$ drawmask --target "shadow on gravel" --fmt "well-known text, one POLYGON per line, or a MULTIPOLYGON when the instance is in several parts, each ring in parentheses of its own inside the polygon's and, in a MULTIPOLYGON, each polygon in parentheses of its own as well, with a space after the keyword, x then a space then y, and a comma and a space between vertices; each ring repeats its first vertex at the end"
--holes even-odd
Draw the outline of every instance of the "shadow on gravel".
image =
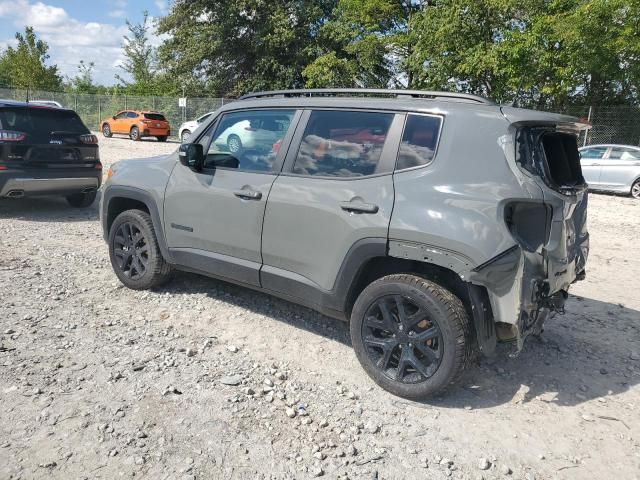
MULTIPOLYGON (((445 408, 490 408, 508 403, 523 404, 535 400, 562 406, 572 406, 591 400, 624 392, 640 382, 640 362, 631 358, 633 352, 637 352, 640 339, 640 312, 623 306, 580 297, 571 296, 566 308, 568 314, 550 319, 542 336, 529 338, 519 356, 510 359, 511 345, 501 345, 501 350, 494 359, 481 358, 479 364, 471 367, 458 387, 453 388, 444 396, 421 402, 426 406, 435 406, 445 408)), ((192 274, 180 272, 161 292, 176 293, 206 293, 209 297, 224 301, 351 347, 348 324, 322 315, 310 309, 249 289, 192 274)), ((397 399, 416 406, 420 404, 397 399)))
POLYGON ((162 293, 167 292, 171 294, 205 293, 211 298, 224 301, 258 314, 267 316, 273 319, 341 343, 351 347, 348 323, 339 320, 333 319, 307 308, 270 295, 203 276, 184 272, 176 272, 172 280, 167 284, 157 290, 162 293))
POLYGON ((76 208, 69 206, 65 198, 60 196, 53 196, 31 197, 19 199, 4 198, 0 199, 0 220, 4 218, 10 218, 20 220, 42 222, 68 222, 97 221, 99 215, 98 211, 101 192, 99 190, 94 204, 87 208, 76 208))
POLYGON ((640 339, 640 312, 619 305, 586 298, 571 296, 564 316, 556 316, 548 321, 544 332, 540 338, 530 337, 525 343, 523 351, 515 358, 507 357, 511 349, 504 345, 504 354, 493 359, 481 358, 479 367, 471 368, 459 387, 452 389, 447 396, 423 403, 433 406, 455 408, 470 407, 474 409, 489 408, 507 403, 524 404, 534 400, 561 406, 574 406, 593 399, 601 399, 624 392, 640 383, 640 362, 637 356, 640 339))

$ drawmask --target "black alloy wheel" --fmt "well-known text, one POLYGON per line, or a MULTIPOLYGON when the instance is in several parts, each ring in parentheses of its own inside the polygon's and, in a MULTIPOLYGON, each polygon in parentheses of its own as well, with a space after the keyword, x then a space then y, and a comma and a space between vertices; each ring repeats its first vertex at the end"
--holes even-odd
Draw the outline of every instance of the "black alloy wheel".
POLYGON ((390 295, 379 298, 371 305, 366 313, 362 328, 362 338, 370 359, 383 374, 393 381, 411 384, 419 383, 431 377, 438 368, 442 359, 444 346, 440 328, 437 322, 428 315, 427 311, 417 305, 411 298, 400 295, 390 295))
POLYGON ((120 224, 115 234, 113 245, 113 250, 117 266, 124 275, 134 280, 138 280, 145 274, 148 269, 149 255, 149 245, 144 233, 134 222, 126 222, 120 224))

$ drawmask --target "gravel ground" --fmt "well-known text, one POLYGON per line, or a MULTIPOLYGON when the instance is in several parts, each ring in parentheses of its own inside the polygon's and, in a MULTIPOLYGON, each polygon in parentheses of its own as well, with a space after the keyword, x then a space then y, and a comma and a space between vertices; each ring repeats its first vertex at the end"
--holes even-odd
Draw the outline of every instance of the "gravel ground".
MULTIPOLYGON (((0 406, 0 479, 35 478, 263 479, 326 477, 330 478, 609 479, 640 479, 640 297, 637 273, 640 268, 640 202, 616 196, 592 195, 590 209, 591 253, 586 281, 575 285, 564 315, 551 320, 542 338, 529 341, 520 357, 481 361, 449 395, 422 403, 408 402, 383 392, 363 373, 350 346, 347 326, 293 304, 209 279, 178 273, 172 283, 154 292, 136 292, 121 287, 111 269, 98 222, 97 206, 73 211, 60 199, 0 200, 0 406)), ((121 158, 169 153, 178 145, 101 138, 101 153, 105 166, 121 158)))

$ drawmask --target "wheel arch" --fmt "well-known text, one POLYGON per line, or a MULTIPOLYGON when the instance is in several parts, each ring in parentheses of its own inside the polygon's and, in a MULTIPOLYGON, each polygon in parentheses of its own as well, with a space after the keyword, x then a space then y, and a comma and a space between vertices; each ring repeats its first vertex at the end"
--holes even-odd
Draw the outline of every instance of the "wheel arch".
POLYGON ((471 312, 471 305, 468 292, 467 283, 453 270, 431 263, 408 259, 394 257, 386 254, 368 258, 362 263, 354 276, 345 299, 345 313, 349 316, 356 300, 359 295, 369 284, 378 279, 388 275, 404 273, 417 275, 434 282, 446 288, 459 297, 465 306, 471 312))
POLYGON ((147 212, 151 218, 161 252, 166 261, 171 263, 171 258, 165 238, 163 226, 158 208, 152 196, 148 193, 144 191, 133 187, 113 186, 104 190, 101 208, 101 215, 104 239, 108 241, 109 231, 113 222, 118 215, 126 210, 135 209, 141 210, 147 212))

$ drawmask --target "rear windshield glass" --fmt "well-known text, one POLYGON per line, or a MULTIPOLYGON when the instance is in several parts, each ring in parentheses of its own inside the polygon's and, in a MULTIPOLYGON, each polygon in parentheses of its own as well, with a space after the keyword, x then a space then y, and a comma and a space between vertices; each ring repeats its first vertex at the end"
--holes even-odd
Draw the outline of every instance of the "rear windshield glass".
POLYGON ((27 139, 49 141, 51 132, 61 132, 81 134, 86 134, 90 133, 77 114, 74 111, 49 108, 27 107, 5 107, 0 109, 0 129, 22 132, 28 135, 27 139))
POLYGON ((161 114, 153 113, 145 113, 144 116, 147 119, 161 121, 165 121, 165 117, 161 114))

